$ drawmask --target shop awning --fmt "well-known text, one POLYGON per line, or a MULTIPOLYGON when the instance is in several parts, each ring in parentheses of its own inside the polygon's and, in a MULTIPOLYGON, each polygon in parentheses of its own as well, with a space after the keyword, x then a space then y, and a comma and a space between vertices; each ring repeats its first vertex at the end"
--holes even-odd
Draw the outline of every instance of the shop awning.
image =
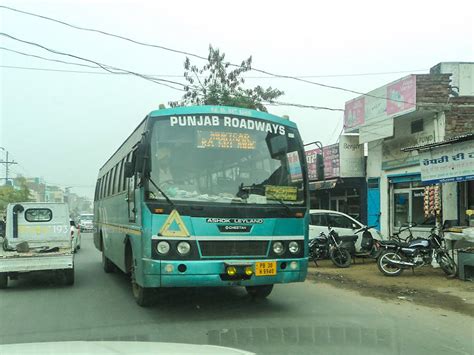
POLYGON ((330 179, 332 180, 327 180, 314 182, 310 182, 309 184, 310 190, 314 190, 331 189, 335 187, 338 181, 338 179, 330 179))

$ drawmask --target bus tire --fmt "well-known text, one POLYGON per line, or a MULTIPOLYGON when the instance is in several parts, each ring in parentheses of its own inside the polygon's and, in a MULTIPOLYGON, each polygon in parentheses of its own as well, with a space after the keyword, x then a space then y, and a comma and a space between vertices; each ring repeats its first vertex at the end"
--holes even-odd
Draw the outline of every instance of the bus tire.
POLYGON ((103 249, 102 251, 102 266, 105 273, 110 273, 114 272, 115 268, 113 263, 105 256, 105 253, 103 249))
POLYGON ((137 304, 141 307, 148 307, 152 305, 153 303, 153 293, 154 289, 140 286, 135 280, 134 270, 132 269, 131 279, 133 296, 137 304))
POLYGON ((6 289, 8 286, 8 274, 6 273, 0 273, 0 289, 6 289))
POLYGON ((264 299, 268 297, 271 293, 273 289, 273 284, 271 285, 250 286, 246 286, 246 290, 247 292, 252 298, 257 299, 264 299))
POLYGON ((70 269, 65 269, 64 272, 65 281, 65 285, 70 286, 74 285, 75 279, 74 268, 70 269))

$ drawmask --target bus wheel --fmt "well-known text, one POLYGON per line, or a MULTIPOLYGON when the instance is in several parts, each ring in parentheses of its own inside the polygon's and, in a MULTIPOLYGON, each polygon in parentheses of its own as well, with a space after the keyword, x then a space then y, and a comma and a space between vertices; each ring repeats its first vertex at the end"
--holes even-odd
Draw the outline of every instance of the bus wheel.
POLYGON ((103 269, 105 272, 106 273, 110 273, 114 272, 115 268, 113 263, 105 256, 104 250, 102 250, 102 263, 103 269))
POLYGON ((252 298, 257 299, 263 299, 269 296, 272 291, 273 287, 273 285, 262 285, 260 286, 246 286, 246 290, 247 292, 252 298))
POLYGON ((6 273, 0 273, 0 289, 6 289, 8 286, 8 274, 6 273))
POLYGON ((132 292, 135 300, 138 305, 142 307, 147 307, 152 305, 153 297, 153 290, 152 288, 148 288, 142 287, 138 284, 136 283, 135 278, 135 273, 133 267, 132 270, 131 276, 132 288, 132 292))

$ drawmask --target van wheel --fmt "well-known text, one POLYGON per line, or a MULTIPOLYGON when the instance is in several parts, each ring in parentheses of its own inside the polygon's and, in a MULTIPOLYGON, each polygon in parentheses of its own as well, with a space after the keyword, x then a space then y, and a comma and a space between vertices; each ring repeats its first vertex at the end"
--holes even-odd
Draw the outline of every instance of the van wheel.
POLYGON ((74 268, 70 269, 68 269, 64 270, 65 281, 65 285, 70 286, 72 286, 74 283, 75 279, 74 268))
POLYGON ((6 273, 0 273, 0 289, 6 289, 8 286, 8 274, 6 273))
POLYGON ((262 285, 260 286, 246 286, 246 290, 247 292, 252 298, 257 299, 263 299, 268 297, 272 291, 273 287, 273 285, 262 285))
POLYGON ((106 273, 110 273, 114 272, 115 268, 114 264, 105 256, 104 250, 102 250, 102 263, 103 269, 105 272, 106 273))

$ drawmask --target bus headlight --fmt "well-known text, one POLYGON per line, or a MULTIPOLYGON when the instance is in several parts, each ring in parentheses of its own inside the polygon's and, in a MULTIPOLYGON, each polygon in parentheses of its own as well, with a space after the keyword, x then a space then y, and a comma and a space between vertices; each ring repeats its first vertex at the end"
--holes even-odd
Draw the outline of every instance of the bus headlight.
POLYGON ((178 253, 182 256, 189 254, 191 247, 189 243, 187 242, 183 241, 177 244, 177 249, 178 253))
POLYGON ((299 244, 295 241, 291 241, 289 244, 289 251, 293 254, 294 254, 298 253, 299 249, 299 244))
POLYGON ((277 255, 281 255, 283 254, 285 250, 284 246, 282 242, 281 242, 278 241, 273 243, 273 250, 277 255))
POLYGON ((170 249, 170 245, 168 242, 164 241, 161 241, 157 244, 156 249, 158 253, 163 255, 168 254, 168 253, 170 249))

